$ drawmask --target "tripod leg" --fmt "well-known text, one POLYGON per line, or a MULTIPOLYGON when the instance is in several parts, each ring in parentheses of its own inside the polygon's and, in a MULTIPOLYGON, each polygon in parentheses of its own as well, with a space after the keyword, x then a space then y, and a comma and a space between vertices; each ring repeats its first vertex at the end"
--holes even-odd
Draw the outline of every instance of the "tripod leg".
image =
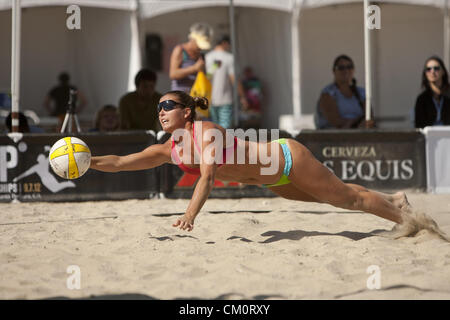
POLYGON ((68 130, 69 133, 72 133, 72 129, 73 115, 71 114, 69 114, 68 130))
POLYGON ((65 132, 67 124, 68 124, 69 118, 69 113, 66 113, 62 126, 60 132, 61 133, 65 132))
POLYGON ((73 117, 74 117, 77 131, 79 133, 81 132, 81 128, 79 123, 78 118, 76 114, 74 114, 73 117))

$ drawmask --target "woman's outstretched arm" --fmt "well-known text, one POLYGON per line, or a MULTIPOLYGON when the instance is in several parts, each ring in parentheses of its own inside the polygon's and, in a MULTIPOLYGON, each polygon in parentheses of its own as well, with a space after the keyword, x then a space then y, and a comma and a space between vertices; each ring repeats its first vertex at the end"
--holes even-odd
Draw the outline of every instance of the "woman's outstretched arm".
POLYGON ((184 230, 192 231, 194 225, 194 221, 207 199, 214 185, 215 178, 216 164, 211 165, 205 165, 200 167, 201 175, 196 185, 194 190, 193 195, 184 215, 177 220, 173 225, 175 227, 179 227, 184 230))
POLYGON ((140 152, 131 154, 124 156, 111 155, 99 156, 95 156, 91 158, 91 164, 89 168, 105 172, 136 171, 148 169, 156 167, 171 161, 170 150, 170 139, 164 144, 156 144, 149 147, 140 152))
MULTIPOLYGON (((178 219, 173 225, 175 227, 180 227, 181 229, 191 231, 194 226, 194 221, 207 199, 214 186, 216 170, 217 168, 216 155, 216 151, 219 151, 222 155, 222 144, 220 144, 219 150, 216 150, 217 144, 215 140, 211 141, 211 137, 207 134, 212 133, 217 133, 221 136, 219 131, 216 130, 208 131, 205 139, 202 134, 198 135, 204 139, 202 139, 202 152, 200 166, 200 177, 196 185, 191 199, 184 215, 178 219)), ((206 129, 214 129, 213 125, 205 125, 206 129)), ((214 137, 217 139, 220 137, 214 137)))

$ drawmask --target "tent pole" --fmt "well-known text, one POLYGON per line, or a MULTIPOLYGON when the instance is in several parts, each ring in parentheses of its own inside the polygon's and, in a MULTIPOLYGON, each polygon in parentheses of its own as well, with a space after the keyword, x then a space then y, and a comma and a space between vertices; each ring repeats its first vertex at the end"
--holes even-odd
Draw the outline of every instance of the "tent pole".
POLYGON ((300 6, 296 0, 293 6, 293 9, 291 19, 291 27, 292 59, 292 87, 293 111, 294 119, 297 119, 301 117, 301 65, 300 53, 299 34, 299 24, 300 6))
POLYGON ((364 24, 363 22, 364 30, 364 42, 365 64, 365 86, 366 96, 365 117, 366 121, 371 120, 371 107, 372 89, 372 85, 371 81, 372 77, 371 62, 371 50, 370 37, 370 33, 368 25, 368 10, 369 2, 368 0, 364 0, 364 24))
POLYGON ((140 14, 140 5, 139 0, 135 1, 136 6, 135 11, 131 12, 130 21, 131 36, 130 43, 130 56, 128 76, 128 91, 135 91, 134 77, 142 66, 142 59, 143 51, 142 42, 140 14))
POLYGON ((235 18, 233 0, 230 0, 229 9, 230 30, 231 42, 232 52, 233 58, 234 78, 235 80, 233 84, 233 105, 234 125, 237 126, 239 125, 239 109, 238 88, 238 83, 239 79, 238 70, 237 47, 235 28, 235 18))
POLYGON ((141 31, 144 30, 143 26, 143 22, 141 16, 141 0, 136 0, 136 8, 134 14, 135 12, 136 18, 136 24, 137 36, 139 43, 139 67, 140 69, 143 65, 146 47, 145 49, 145 34, 141 31))
POLYGON ((445 0, 444 9, 444 28, 443 32, 444 40, 443 38, 444 48, 444 62, 447 68, 449 67, 450 63, 450 19, 448 9, 448 0, 445 0))
POLYGON ((11 63, 11 98, 12 102, 11 109, 12 128, 11 132, 19 132, 19 115, 20 73, 20 50, 21 28, 21 0, 14 0, 12 8, 12 40, 11 63))

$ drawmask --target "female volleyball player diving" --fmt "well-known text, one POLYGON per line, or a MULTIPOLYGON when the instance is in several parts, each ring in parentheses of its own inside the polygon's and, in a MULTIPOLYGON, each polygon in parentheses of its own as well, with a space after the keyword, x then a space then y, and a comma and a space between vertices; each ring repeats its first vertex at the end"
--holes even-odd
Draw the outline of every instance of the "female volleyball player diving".
POLYGON ((404 193, 400 192, 391 195, 369 190, 359 185, 344 183, 316 159, 308 149, 294 139, 280 139, 270 142, 247 141, 233 136, 223 128, 211 122, 205 121, 195 121, 195 107, 207 108, 207 100, 202 98, 194 98, 181 91, 169 91, 160 99, 158 107, 159 120, 164 131, 173 135, 166 143, 152 145, 140 152, 123 156, 109 155, 92 157, 91 164, 92 169, 108 172, 128 171, 150 169, 166 163, 174 163, 186 172, 200 176, 184 215, 178 218, 173 226, 189 231, 193 229, 195 219, 208 197, 213 187, 215 179, 240 182, 246 184, 263 185, 278 195, 287 199, 330 204, 337 207, 352 210, 358 210, 373 214, 399 224, 407 218, 410 207, 404 193), (265 154, 264 160, 260 154, 265 154))

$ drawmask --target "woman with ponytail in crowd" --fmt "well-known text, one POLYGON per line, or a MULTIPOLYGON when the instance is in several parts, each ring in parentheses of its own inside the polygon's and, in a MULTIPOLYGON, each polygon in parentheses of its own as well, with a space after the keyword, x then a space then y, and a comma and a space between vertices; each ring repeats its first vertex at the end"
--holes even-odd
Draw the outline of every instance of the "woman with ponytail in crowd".
POLYGON ((333 129, 340 128, 345 129, 363 127, 374 127, 374 121, 365 122, 365 92, 364 88, 358 87, 354 75, 354 64, 352 59, 346 55, 340 55, 334 61, 332 70, 335 78, 333 83, 325 87, 322 91, 318 102, 315 121, 318 129, 333 129))
POLYGON ((193 98, 183 91, 169 91, 161 97, 157 108, 160 123, 164 131, 171 134, 171 138, 163 144, 154 144, 139 152, 123 156, 110 155, 102 156, 92 156, 90 168, 106 172, 129 171, 151 169, 167 163, 175 164, 189 174, 200 175, 185 214, 177 218, 173 226, 189 231, 193 229, 195 219, 208 197, 214 185, 215 179, 240 182, 245 184, 262 185, 278 195, 287 199, 310 202, 327 203, 344 209, 364 211, 400 224, 410 223, 410 206, 404 193, 388 194, 372 191, 358 185, 344 183, 326 167, 319 162, 307 148, 294 139, 279 139, 268 142, 264 136, 257 141, 240 139, 237 131, 227 130, 212 122, 206 121, 195 121, 195 108, 207 109, 208 101, 203 98, 193 98))

